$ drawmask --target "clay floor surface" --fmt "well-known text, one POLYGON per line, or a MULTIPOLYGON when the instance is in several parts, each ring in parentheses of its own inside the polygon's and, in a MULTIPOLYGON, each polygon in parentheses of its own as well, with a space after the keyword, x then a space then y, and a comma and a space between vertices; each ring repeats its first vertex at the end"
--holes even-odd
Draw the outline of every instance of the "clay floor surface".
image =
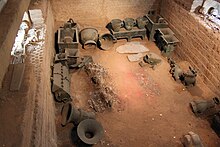
MULTIPOLYGON (((212 98, 213 95, 198 78, 197 86, 189 90, 185 89, 183 85, 174 81, 169 73, 170 66, 162 56, 164 62, 153 70, 147 67, 141 68, 138 64, 138 62, 129 62, 126 54, 120 54, 115 51, 117 47, 126 43, 126 40, 119 40, 110 51, 103 51, 98 49, 92 50, 84 50, 80 48, 81 55, 92 55, 95 62, 99 63, 107 69, 109 73, 115 89, 121 102, 120 105, 115 106, 112 110, 105 111, 104 113, 96 113, 97 117, 97 120, 101 122, 105 130, 104 137, 99 143, 93 146, 102 147, 181 147, 182 145, 179 139, 190 131, 192 131, 199 134, 205 146, 214 147, 220 147, 220 140, 210 127, 208 121, 194 116, 189 106, 189 102, 200 97, 208 98, 212 98)), ((89 111, 94 111, 89 106, 87 100, 88 100, 93 89, 91 81, 83 70, 78 71, 71 71, 72 75, 71 82, 71 90, 73 98, 73 103, 77 106, 89 111)), ((65 127, 61 127, 60 122, 60 111, 62 104, 57 104, 57 121, 56 119, 58 138, 58 146, 62 147, 75 146, 73 143, 75 137, 73 125, 69 124, 65 127)), ((131 41, 137 41, 149 48, 151 51, 160 55, 160 52, 153 42, 136 38, 131 41)))

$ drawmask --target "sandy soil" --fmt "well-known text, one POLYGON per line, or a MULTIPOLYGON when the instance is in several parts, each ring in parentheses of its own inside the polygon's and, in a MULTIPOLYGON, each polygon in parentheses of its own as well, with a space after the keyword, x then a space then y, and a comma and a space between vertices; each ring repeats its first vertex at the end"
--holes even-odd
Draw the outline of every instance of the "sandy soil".
MULTIPOLYGON (((207 121, 194 116, 190 109, 189 104, 190 101, 199 97, 210 98, 214 95, 205 86, 199 78, 197 86, 189 90, 190 92, 179 83, 175 82, 169 73, 169 65, 163 57, 163 62, 154 70, 146 67, 141 68, 136 61, 133 63, 129 62, 125 54, 119 54, 114 50, 119 46, 125 44, 127 40, 121 40, 109 51, 103 51, 98 49, 92 50, 87 50, 79 49, 82 54, 92 55, 95 62, 99 63, 109 70, 114 87, 118 94, 119 98, 122 102, 120 106, 115 107, 111 110, 101 113, 97 113, 97 120, 101 122, 105 130, 105 135, 102 141, 94 146, 127 147, 155 147, 162 146, 166 147, 175 146, 182 146, 180 139, 183 135, 191 131, 199 134, 205 146, 216 147, 220 146, 220 142, 216 134, 211 129, 207 121)), ((71 85, 72 83, 71 89, 74 100, 74 104, 89 111, 93 111, 89 107, 87 102, 93 89, 91 81, 83 71, 73 71, 72 74, 71 85)), ((73 146, 71 140, 76 137, 71 133, 72 125, 70 124, 63 129, 60 125, 60 117, 58 113, 57 124, 57 129, 59 144, 59 146, 73 146)), ((131 41, 139 41, 153 52, 160 55, 159 49, 155 45, 154 43, 136 38, 131 41)), ((58 104, 58 111, 62 105, 58 104)))
POLYGON ((34 86, 35 80, 33 74, 33 67, 29 65, 26 64, 24 76, 23 81, 21 85, 21 87, 19 91, 13 91, 13 92, 9 90, 11 82, 11 77, 13 69, 11 65, 9 68, 4 80, 2 89, 0 89, 0 113, 1 111, 0 118, 0 146, 5 147, 11 147, 29 145, 30 143, 31 137, 31 133, 33 121, 33 116, 32 118, 33 112, 33 106, 35 91, 35 84, 34 86), (34 84, 30 88, 30 83, 34 84))

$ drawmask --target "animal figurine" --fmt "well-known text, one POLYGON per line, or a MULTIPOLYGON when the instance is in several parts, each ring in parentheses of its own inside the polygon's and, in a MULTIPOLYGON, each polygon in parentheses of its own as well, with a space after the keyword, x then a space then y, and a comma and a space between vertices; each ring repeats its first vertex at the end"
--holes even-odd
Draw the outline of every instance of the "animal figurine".
POLYGON ((181 80, 181 79, 183 75, 183 71, 178 64, 175 63, 175 61, 169 58, 168 61, 169 65, 170 63, 171 70, 170 68, 170 73, 171 73, 173 78, 174 78, 175 81, 180 80, 181 80))
POLYGON ((152 53, 150 53, 148 54, 143 57, 143 61, 142 61, 138 64, 142 67, 146 66, 144 65, 149 65, 149 67, 153 69, 154 71, 155 67, 156 66, 162 62, 162 60, 156 57, 155 56, 154 58, 152 53))
POLYGON ((195 86, 196 82, 197 71, 190 66, 189 65, 189 70, 185 73, 183 73, 183 78, 182 83, 186 86, 192 86, 190 85, 195 86))
POLYGON ((196 134, 193 132, 189 132, 189 133, 185 135, 181 138, 182 144, 183 142, 184 147, 204 147, 204 146, 198 134, 196 134))
POLYGON ((198 116, 205 113, 206 112, 210 109, 215 107, 215 106, 220 104, 220 101, 218 97, 214 97, 213 99, 209 100, 201 99, 192 101, 191 103, 190 101, 190 105, 194 114, 197 116, 198 116))

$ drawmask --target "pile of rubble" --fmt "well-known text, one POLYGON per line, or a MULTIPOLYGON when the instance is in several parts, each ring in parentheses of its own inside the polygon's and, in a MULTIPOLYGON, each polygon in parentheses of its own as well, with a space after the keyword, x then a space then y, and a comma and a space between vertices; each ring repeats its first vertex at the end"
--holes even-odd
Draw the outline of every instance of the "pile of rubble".
POLYGON ((93 62, 91 62, 85 66, 85 70, 88 75, 91 79, 95 86, 95 91, 91 94, 91 98, 88 101, 89 104, 91 108, 92 108, 97 112, 103 112, 105 109, 110 108, 111 108, 114 102, 116 102, 117 95, 113 89, 112 85, 108 80, 109 78, 107 70, 105 68, 98 64, 93 62))

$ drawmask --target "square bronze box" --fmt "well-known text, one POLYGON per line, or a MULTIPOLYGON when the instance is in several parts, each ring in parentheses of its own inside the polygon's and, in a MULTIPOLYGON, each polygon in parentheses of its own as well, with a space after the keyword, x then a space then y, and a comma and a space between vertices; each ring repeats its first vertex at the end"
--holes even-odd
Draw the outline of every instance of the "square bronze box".
POLYGON ((58 42, 59 52, 61 53, 65 52, 65 48, 78 49, 79 40, 79 36, 78 29, 76 28, 72 28, 68 30, 71 35, 70 34, 71 40, 70 42, 65 42, 65 31, 67 31, 63 28, 59 28, 58 31, 58 42))

